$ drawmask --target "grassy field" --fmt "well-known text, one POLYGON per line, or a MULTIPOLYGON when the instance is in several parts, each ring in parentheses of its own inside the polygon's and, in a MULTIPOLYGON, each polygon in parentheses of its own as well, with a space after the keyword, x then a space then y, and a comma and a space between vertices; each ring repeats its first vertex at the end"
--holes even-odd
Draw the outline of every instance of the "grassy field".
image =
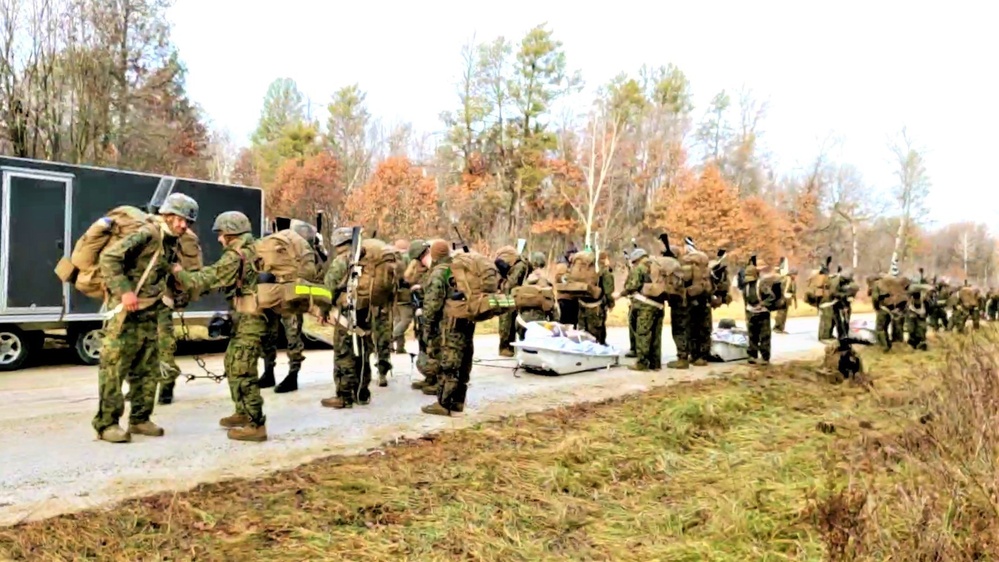
POLYGON ((108 510, 72 515, 0 530, 0 559, 190 560, 480 560, 484 561, 583 560, 990 560, 999 550, 999 506, 996 499, 996 464, 999 453, 999 352, 999 340, 991 327, 973 337, 933 338, 931 353, 862 351, 869 373, 859 382, 838 383, 815 363, 797 363, 669 387, 603 403, 564 408, 404 442, 368 455, 327 459, 264 479, 199 486, 189 493, 165 494, 129 502, 108 510))

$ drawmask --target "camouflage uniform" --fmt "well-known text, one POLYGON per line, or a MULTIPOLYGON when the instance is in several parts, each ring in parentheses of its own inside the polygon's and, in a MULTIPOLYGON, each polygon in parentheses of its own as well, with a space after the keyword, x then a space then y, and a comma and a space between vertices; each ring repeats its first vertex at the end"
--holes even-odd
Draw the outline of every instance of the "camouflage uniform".
POLYGON ((173 392, 175 388, 176 378, 181 372, 175 358, 177 343, 173 318, 173 309, 164 305, 158 313, 157 324, 158 370, 161 375, 159 382, 160 388, 158 399, 158 404, 167 405, 173 402, 173 392))
MULTIPOLYGON (((533 269, 525 281, 523 285, 535 285, 541 288, 551 288, 552 284, 544 274, 543 269, 546 265, 546 259, 543 253, 535 252, 530 256, 530 265, 533 269)), ((518 314, 520 321, 525 323, 534 322, 548 321, 552 319, 554 311, 546 311, 541 308, 518 308, 518 314)), ((518 331, 522 338, 527 329, 520 327, 518 331)))
POLYGON ((664 313, 663 303, 657 300, 651 299, 640 294, 643 285, 651 282, 650 266, 644 250, 636 249, 632 253, 633 266, 620 296, 632 296, 632 305, 636 311, 636 329, 635 338, 637 362, 630 369, 641 371, 661 369, 662 350, 661 350, 664 313))
POLYGON ((431 340, 431 330, 423 310, 424 292, 431 270, 426 267, 422 260, 424 256, 429 250, 429 244, 423 241, 414 241, 410 248, 410 256, 411 260, 404 277, 406 281, 410 286, 412 296, 419 304, 419 308, 413 311, 416 324, 414 329, 418 342, 419 352, 416 363, 417 370, 424 376, 424 380, 412 382, 413 389, 421 390, 430 395, 436 395, 438 390, 439 356, 439 342, 431 340))
POLYGON ((597 300, 585 299, 579 299, 579 305, 578 328, 593 335, 601 345, 606 345, 607 332, 606 323, 608 311, 614 309, 615 303, 613 298, 614 288, 614 279, 613 274, 605 264, 601 269, 599 276, 601 295, 597 300))
MULTIPOLYGON (((514 357, 512 343, 516 338, 518 327, 516 320, 517 310, 512 310, 499 317, 499 355, 506 357, 514 357)), ((503 290, 505 294, 510 295, 513 289, 523 284, 530 272, 528 264, 518 256, 517 260, 510 268, 503 282, 503 290)))
POLYGON ((778 333, 787 334, 786 326, 789 309, 793 299, 796 304, 795 296, 797 293, 797 288, 795 278, 791 275, 783 275, 781 279, 781 285, 784 295, 784 305, 776 311, 773 331, 778 333))
POLYGON ((376 357, 376 364, 379 375, 378 386, 383 387, 388 386, 387 377, 393 366, 391 359, 393 338, 393 305, 372 308, 374 316, 372 323, 372 336, 374 347, 372 351, 376 357))
POLYGON ((959 333, 964 333, 967 321, 971 319, 973 331, 980 329, 980 313, 977 304, 971 304, 972 298, 962 299, 962 293, 973 290, 966 285, 956 291, 952 294, 950 304, 953 310, 951 322, 951 328, 959 333))
POLYGON ((928 314, 925 293, 916 288, 910 288, 909 293, 909 299, 905 313, 905 328, 908 333, 908 343, 914 349, 926 351, 927 347, 926 335, 927 331, 927 322, 928 314))
POLYGON ((748 354, 750 363, 757 363, 757 360, 764 365, 769 363, 771 356, 771 316, 770 311, 778 297, 770 291, 761 291, 759 285, 759 275, 756 267, 751 265, 746 267, 745 274, 745 283, 742 289, 746 312, 746 319, 749 343, 748 354))
POLYGON ((421 409, 425 413, 440 415, 449 415, 453 412, 463 412, 473 359, 475 323, 465 320, 450 318, 444 313, 444 306, 450 287, 450 257, 445 257, 435 263, 424 290, 425 299, 423 308, 427 323, 433 333, 431 339, 438 337, 441 381, 439 388, 437 402, 421 409))
POLYGON ((999 316, 999 293, 994 289, 989 289, 987 296, 986 311, 986 316, 989 321, 996 321, 999 316))
MULTIPOLYGON (((415 310, 413 306, 411 292, 411 284, 405 278, 405 274, 413 260, 412 252, 406 251, 401 254, 399 277, 400 281, 400 287, 397 293, 394 315, 395 321, 392 332, 394 351, 400 354, 406 353, 405 344, 405 334, 409 327, 413 323, 415 310)), ((422 249, 426 244, 421 240, 413 240, 410 245, 410 251, 415 247, 422 249)))
MULTIPOLYGON (((637 309, 633 302, 629 304, 628 322, 629 342, 629 350, 626 355, 628 357, 636 357, 636 342, 635 337, 637 326, 637 309)), ((671 316, 672 314, 672 306, 671 309, 671 316)), ((671 317, 671 323, 672 321, 672 315, 671 317)))
POLYGON ((882 291, 876 280, 870 288, 872 300, 876 313, 875 331, 879 346, 886 352, 892 350, 892 344, 898 342, 900 334, 894 333, 900 329, 896 317, 901 317, 904 323, 904 311, 890 305, 886 301, 890 295, 882 291))
MULTIPOLYGON (((578 316, 579 308, 578 301, 572 298, 558 298, 558 322, 564 324, 574 326, 578 325, 578 316)), ((555 265, 553 272, 553 283, 558 284, 563 282, 568 270, 568 264, 561 261, 555 265)))
MULTIPOLYGON (((349 321, 346 315, 348 311, 343 311, 343 317, 338 314, 334 326, 334 352, 336 396, 321 400, 322 406, 340 409, 352 407, 355 402, 366 406, 370 401, 370 370, 369 355, 375 347, 371 330, 372 308, 357 308, 356 313, 356 324, 358 352, 353 351, 353 337, 349 330, 349 321)), ((335 231, 332 242, 336 250, 336 256, 330 264, 325 276, 325 285, 338 298, 345 293, 350 269, 350 254, 351 228, 342 228, 335 231)))
POLYGON ((947 331, 949 328, 949 323, 947 311, 948 301, 951 295, 952 291, 946 282, 938 281, 931 296, 930 294, 931 299, 927 302, 928 312, 928 324, 931 329, 939 331, 947 331))
POLYGON ((233 333, 229 340, 224 360, 224 367, 234 407, 234 414, 221 419, 220 425, 229 429, 227 434, 230 439, 245 441, 263 441, 267 439, 266 424, 258 378, 258 364, 262 351, 262 341, 267 333, 267 321, 264 312, 239 312, 243 299, 251 300, 256 291, 258 276, 256 268, 256 250, 249 220, 243 213, 235 211, 221 213, 215 220, 213 230, 228 237, 221 257, 215 263, 195 272, 180 271, 177 276, 183 287, 201 295, 214 290, 222 291, 226 296, 233 324, 233 333))
MULTIPOLYGON (((116 308, 125 294, 134 292, 139 299, 140 310, 130 312, 123 310, 105 323, 98 374, 99 398, 98 411, 91 423, 101 439, 111 442, 128 442, 132 433, 161 437, 165 431, 150 421, 156 399, 157 384, 160 378, 159 359, 159 324, 163 309, 168 309, 162 300, 171 266, 169 260, 177 240, 163 218, 156 218, 135 232, 104 249, 98 263, 109 294, 108 309, 116 308), (118 423, 125 410, 122 384, 128 380, 130 400, 129 427, 125 432, 118 423)), ((182 194, 171 194, 158 213, 180 216, 191 222, 196 221, 198 206, 194 200, 182 194)))

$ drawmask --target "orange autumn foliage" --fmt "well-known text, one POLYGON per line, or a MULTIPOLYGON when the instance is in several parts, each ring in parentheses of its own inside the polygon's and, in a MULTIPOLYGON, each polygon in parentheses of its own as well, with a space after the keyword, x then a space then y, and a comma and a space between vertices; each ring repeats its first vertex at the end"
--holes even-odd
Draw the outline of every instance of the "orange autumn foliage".
POLYGON ((379 164, 373 175, 366 184, 352 192, 346 202, 345 211, 352 222, 363 226, 370 232, 377 232, 378 237, 384 239, 424 237, 437 232, 439 224, 438 195, 434 177, 424 176, 423 168, 413 165, 406 157, 390 157, 379 164))
POLYGON ((779 258, 789 253, 789 248, 785 247, 787 229, 785 220, 781 213, 758 196, 745 198, 742 202, 741 212, 747 221, 752 221, 752 228, 747 232, 747 237, 742 243, 745 255, 756 255, 760 264, 764 263, 773 268, 777 265, 779 258))
POLYGON ((267 190, 267 209, 272 216, 285 216, 310 221, 317 211, 321 210, 327 213, 334 222, 338 222, 337 213, 343 202, 343 187, 340 183, 340 165, 336 158, 328 152, 322 152, 302 159, 291 159, 284 162, 277 171, 274 185, 267 190))

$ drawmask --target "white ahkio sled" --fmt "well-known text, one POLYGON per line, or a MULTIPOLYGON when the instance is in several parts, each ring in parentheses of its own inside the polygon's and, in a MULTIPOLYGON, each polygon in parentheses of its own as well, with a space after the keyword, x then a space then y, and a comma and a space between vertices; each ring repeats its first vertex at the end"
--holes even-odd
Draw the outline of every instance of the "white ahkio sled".
POLYGON ((517 349, 516 358, 519 367, 529 372, 546 375, 564 375, 612 368, 619 365, 621 353, 615 348, 598 344, 593 336, 584 331, 576 330, 569 326, 553 322, 527 322, 524 340, 511 344, 517 349))

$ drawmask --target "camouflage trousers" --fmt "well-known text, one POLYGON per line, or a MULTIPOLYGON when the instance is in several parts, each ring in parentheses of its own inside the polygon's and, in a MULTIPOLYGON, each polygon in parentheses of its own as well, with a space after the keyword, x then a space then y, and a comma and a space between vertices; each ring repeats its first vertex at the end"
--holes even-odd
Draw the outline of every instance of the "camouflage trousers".
POLYGON ((630 351, 635 354, 636 348, 635 338, 637 319, 637 311, 635 306, 632 302, 629 307, 628 322, 630 351))
POLYGON ((164 305, 159 303, 148 309, 131 313, 119 313, 105 324, 98 373, 99 405, 91 426, 99 433, 117 424, 124 413, 125 398, 122 391, 123 382, 128 382, 131 404, 129 418, 130 424, 138 424, 149 420, 154 408, 157 385, 160 374, 158 362, 158 318, 164 305))
POLYGON ((913 349, 926 350, 927 346, 926 336, 927 332, 927 315, 918 313, 912 310, 907 310, 905 320, 905 328, 908 333, 908 343, 913 349))
POLYGON ((771 313, 768 311, 752 314, 747 312, 748 350, 748 354, 750 358, 758 358, 768 362, 771 357, 771 342, 772 338, 771 329, 771 313))
POLYGON ((263 412, 263 400, 260 390, 258 378, 258 364, 262 351, 262 341, 267 336, 268 322, 263 314, 242 314, 231 311, 233 326, 233 334, 229 340, 224 359, 224 366, 236 415, 247 415, 256 425, 265 425, 266 418, 263 412))
POLYGON ((663 324, 665 312, 662 308, 658 308, 650 304, 639 301, 632 301, 636 311, 635 350, 637 360, 635 364, 653 370, 662 369, 662 340, 663 324))
POLYGON ((885 351, 890 351, 895 338, 890 332, 894 332, 895 328, 891 312, 883 307, 876 311, 875 332, 879 346, 885 351))
POLYGON ((157 317, 157 337, 158 359, 162 376, 157 379, 160 385, 160 392, 172 394, 177 378, 181 372, 176 362, 175 356, 177 348, 177 342, 173 320, 173 309, 163 306, 157 317), (170 376, 162 371, 167 371, 170 376))
POLYGON ((986 306, 986 316, 989 321, 996 321, 999 316, 999 301, 990 299, 986 306))
POLYGON ((891 335, 893 343, 904 343, 905 315, 903 311, 899 311, 892 315, 891 323, 892 325, 891 335))
POLYGON ((834 324, 833 311, 831 306, 818 308, 819 317, 818 334, 818 338, 820 341, 833 339, 833 332, 834 324))
POLYGON ((513 351, 512 343, 516 340, 518 329, 516 321, 517 311, 513 310, 499 316, 498 320, 499 340, 499 351, 513 351))
POLYGON ((690 359, 689 342, 687 336, 688 312, 684 302, 680 299, 675 297, 670 297, 668 301, 671 321, 671 335, 677 351, 678 360, 685 361, 690 359))
POLYGON ((467 393, 467 389, 473 364, 475 324, 469 321, 444 318, 443 323, 440 352, 440 372, 441 382, 438 392, 438 400, 439 404, 450 411, 463 411, 467 393))
MULTIPOLYGON (((552 315, 539 308, 524 308, 518 310, 518 314, 522 322, 528 323, 531 322, 540 322, 549 321, 552 315)), ((521 327, 518 330, 522 338, 526 329, 521 327)))
POLYGON ((420 335, 421 341, 421 346, 420 353, 416 362, 416 366, 419 372, 424 376, 426 384, 430 386, 434 386, 439 382, 440 368, 440 356, 442 343, 439 327, 436 327, 432 334, 429 326, 422 330, 420 335))
POLYGON ((934 330, 940 330, 945 331, 949 329, 949 322, 946 307, 944 304, 938 303, 928 307, 928 323, 930 328, 934 330))
POLYGON ((412 305, 406 304, 401 304, 396 306, 394 311, 395 321, 392 333, 392 337, 395 347, 395 351, 400 352, 405 352, 405 334, 414 319, 414 310, 412 305))
POLYGON ((687 329, 688 351, 691 362, 700 359, 707 360, 710 356, 710 351, 712 324, 712 312, 707 300, 702 298, 688 300, 687 309, 687 329))
POLYGON ((952 324, 951 328, 959 333, 964 333, 968 319, 972 321, 972 329, 977 331, 980 327, 980 314, 977 307, 970 308, 966 308, 962 306, 956 306, 952 315, 952 324))
POLYGON ((353 336, 349 333, 347 328, 338 323, 334 328, 334 359, 335 369, 334 378, 337 395, 349 403, 369 401, 371 396, 369 388, 371 379, 371 371, 369 358, 374 346, 373 337, 368 320, 370 309, 359 309, 357 313, 357 322, 360 329, 365 331, 364 335, 357 335, 358 352, 354 354, 353 343, 353 336))
POLYGON ((392 356, 393 331, 394 325, 393 321, 392 306, 374 308, 375 314, 372 324, 372 335, 374 346, 372 351, 376 356, 376 361, 378 373, 382 375, 388 374, 392 369, 391 354, 392 356))
POLYGON ((775 311, 774 318, 773 331, 780 333, 786 333, 786 325, 789 311, 787 306, 775 311))
POLYGON ((590 303, 584 303, 580 302, 579 306, 578 323, 578 329, 585 331, 594 336, 599 344, 606 345, 607 331, 606 327, 607 313, 607 308, 602 301, 598 301, 593 307, 590 303))
POLYGON ((268 313, 266 317, 267 323, 267 332, 262 341, 262 351, 265 370, 272 371, 276 364, 278 345, 281 330, 283 329, 287 343, 287 354, 289 361, 289 371, 299 371, 304 360, 304 343, 301 333, 304 320, 303 313, 282 315, 268 313))
POLYGON ((563 300, 559 300, 559 315, 558 322, 564 324, 574 326, 578 325, 579 306, 577 301, 573 299, 567 299, 563 300))

